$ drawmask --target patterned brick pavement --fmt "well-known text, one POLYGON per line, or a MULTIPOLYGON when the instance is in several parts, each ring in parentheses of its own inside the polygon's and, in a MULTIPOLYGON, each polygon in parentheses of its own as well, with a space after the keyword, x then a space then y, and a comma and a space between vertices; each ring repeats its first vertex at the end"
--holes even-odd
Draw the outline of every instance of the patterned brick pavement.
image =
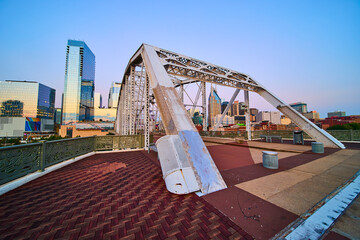
POLYGON ((98 154, 77 162, 35 180, 0 197, 0 239, 167 239, 253 239, 247 233, 208 203, 194 194, 181 196, 172 194, 166 190, 160 169, 143 152, 132 152, 98 154))

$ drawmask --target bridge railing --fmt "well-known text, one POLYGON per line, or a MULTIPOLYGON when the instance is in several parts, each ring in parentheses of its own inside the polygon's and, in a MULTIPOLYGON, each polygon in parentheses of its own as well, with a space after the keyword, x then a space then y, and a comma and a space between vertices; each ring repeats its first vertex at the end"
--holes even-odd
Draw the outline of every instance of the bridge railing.
MULTIPOLYGON (((66 139, 51 141, 42 141, 44 142, 12 146, 0 147, 0 185, 34 172, 39 171, 44 171, 45 168, 69 159, 95 151, 131 149, 139 149, 144 147, 144 135, 131 135, 123 136, 109 135, 107 136, 97 136, 78 138, 66 139)), ((152 142, 152 135, 150 138, 150 142, 152 142)))
MULTIPOLYGON (((328 134, 329 133, 337 139, 341 141, 360 141, 360 130, 327 130, 328 134)), ((247 132, 243 130, 239 131, 210 131, 206 132, 202 131, 200 133, 201 136, 221 137, 228 138, 233 138, 240 137, 246 139, 247 139, 247 132)), ((251 132, 252 136, 252 139, 256 139, 260 138, 261 135, 273 135, 280 136, 283 138, 293 138, 293 130, 256 130, 251 132)), ((303 133, 304 139, 306 139, 310 140, 311 138, 309 135, 304 132, 303 133)))

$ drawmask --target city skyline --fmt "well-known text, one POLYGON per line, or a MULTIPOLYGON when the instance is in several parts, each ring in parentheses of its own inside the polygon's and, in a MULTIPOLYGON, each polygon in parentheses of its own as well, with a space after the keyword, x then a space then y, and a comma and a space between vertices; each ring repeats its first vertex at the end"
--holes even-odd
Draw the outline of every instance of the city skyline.
MULTIPOLYGON (((131 54, 144 42, 201 59, 248 74, 263 84, 289 104, 295 102, 307 102, 309 110, 317 110, 323 119, 327 112, 338 110, 344 111, 349 115, 360 113, 360 106, 356 91, 360 86, 359 78, 360 50, 359 44, 360 32, 356 23, 360 21, 360 3, 355 1, 340 2, 332 1, 306 2, 289 3, 281 0, 277 6, 266 2, 254 3, 245 3, 230 1, 216 5, 191 3, 191 8, 185 7, 191 2, 162 4, 158 2, 116 3, 103 4, 75 2, 70 9, 66 3, 29 3, 25 1, 9 2, 0 2, 0 30, 1 36, 0 79, 36 81, 56 89, 56 107, 60 107, 64 78, 64 64, 66 44, 67 39, 80 39, 85 41, 93 51, 97 58, 95 91, 107 96, 112 81, 119 82, 131 54), (171 18, 182 19, 182 24, 163 21, 169 17, 156 12, 170 12, 171 18), (81 20, 85 13, 99 16, 95 19, 81 20), (126 20, 136 16, 136 21, 130 22, 126 20), (195 22, 203 22, 200 29, 195 22), (219 17, 213 18, 216 13, 219 17), (181 32, 187 33, 184 37, 181 32)), ((274 110, 256 94, 250 93, 250 106, 263 110, 274 110)), ((233 90, 217 88, 220 96, 230 100, 233 90)), ((243 101, 241 96, 236 100, 243 101)))

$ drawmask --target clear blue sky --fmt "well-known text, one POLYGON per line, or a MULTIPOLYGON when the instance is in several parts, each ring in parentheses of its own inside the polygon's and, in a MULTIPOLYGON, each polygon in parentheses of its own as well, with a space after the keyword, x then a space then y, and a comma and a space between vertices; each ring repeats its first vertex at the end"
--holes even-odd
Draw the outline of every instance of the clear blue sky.
MULTIPOLYGON (((307 102, 309 110, 317 110, 323 118, 329 111, 342 110, 349 114, 360 114, 360 1, 351 0, 341 1, 240 1, 76 1, 32 1, 0 0, 0 80, 12 79, 19 80, 36 80, 57 90, 56 105, 60 107, 61 95, 63 90, 66 46, 68 39, 84 40, 96 56, 96 71, 95 88, 106 100, 111 81, 120 81, 128 60, 143 42, 249 74, 286 102, 290 103, 300 101, 307 102)), ((273 110, 268 103, 251 93, 251 106, 264 110, 273 110)), ((230 99, 233 90, 219 89, 220 97, 230 99)))

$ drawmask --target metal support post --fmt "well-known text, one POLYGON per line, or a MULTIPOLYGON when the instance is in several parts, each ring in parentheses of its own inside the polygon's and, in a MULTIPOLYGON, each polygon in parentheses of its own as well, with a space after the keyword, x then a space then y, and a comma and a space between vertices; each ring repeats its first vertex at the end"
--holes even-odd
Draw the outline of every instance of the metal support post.
POLYGON ((206 97, 206 82, 201 82, 202 90, 202 102, 203 118, 203 131, 207 131, 207 124, 208 126, 207 119, 207 106, 206 102, 207 104, 206 97))
POLYGON ((150 140, 149 133, 150 132, 149 125, 149 88, 149 80, 147 74, 145 74, 145 107, 144 118, 145 122, 144 124, 145 129, 144 133, 145 139, 144 149, 147 150, 149 149, 150 140))
POLYGON ((124 105, 125 105, 124 110, 124 123, 123 121, 124 129, 124 135, 128 135, 129 134, 128 129, 129 131, 129 121, 128 123, 129 117, 129 83, 130 76, 126 76, 127 80, 125 83, 124 105))
POLYGON ((135 113, 134 100, 135 96, 134 92, 135 84, 135 66, 131 66, 131 72, 130 83, 130 87, 129 106, 129 119, 130 117, 129 125, 130 135, 132 135, 134 134, 135 120, 135 113))
POLYGON ((46 141, 41 141, 42 144, 40 148, 40 158, 39 167, 39 171, 43 172, 45 168, 45 164, 46 150, 46 141))
POLYGON ((184 85, 182 84, 180 84, 180 98, 183 103, 184 103, 184 85))
POLYGON ((244 98, 246 107, 245 112, 246 129, 249 142, 250 140, 251 142, 251 124, 250 117, 249 100, 249 91, 245 90, 244 91, 244 98))

